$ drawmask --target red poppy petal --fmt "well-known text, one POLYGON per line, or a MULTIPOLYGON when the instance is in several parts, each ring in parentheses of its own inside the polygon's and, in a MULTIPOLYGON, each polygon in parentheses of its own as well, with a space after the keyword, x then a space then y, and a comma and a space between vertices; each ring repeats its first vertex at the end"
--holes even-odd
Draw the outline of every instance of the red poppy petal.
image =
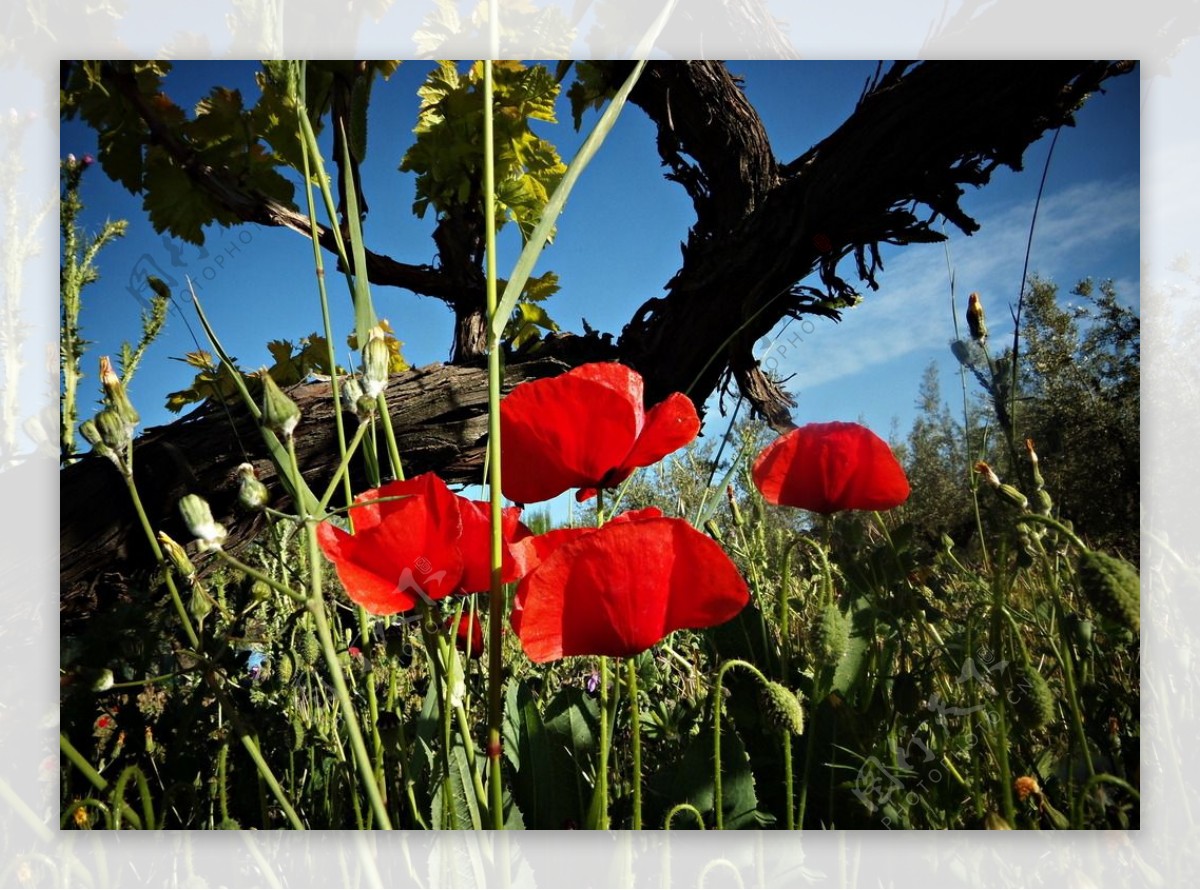
POLYGON ((903 471, 886 442, 865 427, 854 423, 832 422, 803 426, 782 436, 761 452, 751 470, 755 483, 769 503, 798 507, 826 514, 846 509, 887 510, 902 504, 909 494, 909 485, 903 471))
POLYGON ((653 464, 695 439, 700 429, 700 422, 695 406, 689 398, 681 393, 673 393, 647 412, 643 429, 632 449, 622 462, 621 469, 625 474, 618 481, 622 481, 635 469, 653 464))
POLYGON ((749 595, 745 582, 720 547, 679 519, 648 518, 615 522, 562 543, 538 567, 523 579, 518 589, 519 615, 512 621, 528 657, 537 663, 574 655, 630 656, 653 646, 667 634, 683 627, 708 627, 731 619, 747 604, 749 595))
MULTIPOLYGON (((491 585, 491 548, 490 503, 459 497, 459 504, 462 526, 460 546, 463 555, 464 569, 462 581, 462 593, 472 593, 489 590, 491 585)), ((501 582, 508 583, 516 580, 524 573, 513 552, 516 543, 532 536, 528 528, 520 522, 521 508, 511 507, 502 509, 501 531, 503 540, 501 582)))
POLYGON ((641 380, 629 369, 614 363, 584 365, 557 377, 524 383, 514 388, 501 403, 501 433, 503 472, 503 493, 517 503, 530 503, 549 499, 569 489, 598 485, 612 468, 619 466, 634 445, 642 425, 641 380))
POLYGON ((423 596, 431 600, 442 598, 458 590, 463 574, 463 562, 458 543, 461 536, 461 520, 455 495, 433 474, 425 475, 379 490, 379 494, 409 493, 403 500, 390 502, 387 511, 373 509, 384 504, 370 505, 353 509, 352 516, 366 518, 365 528, 356 525, 356 534, 350 535, 326 522, 318 526, 318 540, 327 557, 333 562, 349 598, 375 614, 390 614, 412 608, 423 596))

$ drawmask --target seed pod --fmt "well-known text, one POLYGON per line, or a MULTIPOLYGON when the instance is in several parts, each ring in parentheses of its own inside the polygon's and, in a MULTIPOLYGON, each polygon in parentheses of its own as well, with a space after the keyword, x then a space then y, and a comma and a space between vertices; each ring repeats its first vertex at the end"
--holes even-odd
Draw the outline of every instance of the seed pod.
POLYGON ((291 722, 291 747, 293 751, 299 751, 304 747, 306 732, 305 727, 301 719, 298 715, 294 715, 291 722))
POLYGON ((227 535, 225 528, 214 520, 210 507, 206 500, 198 495, 189 493, 179 500, 179 510, 190 533, 198 539, 201 550, 220 549, 227 535))
POLYGON ((1018 690, 1020 696, 1015 703, 1015 709, 1019 720, 1030 729, 1040 729, 1051 723, 1056 715, 1055 700, 1048 684, 1033 665, 1025 665, 1020 672, 1021 681, 1018 690))
POLYGON ((262 424, 285 441, 290 438, 301 417, 301 411, 294 401, 289 398, 265 369, 258 372, 263 384, 263 397, 262 424))
POLYGON ((776 681, 767 681, 761 690, 760 700, 764 722, 774 729, 787 731, 794 735, 802 735, 804 730, 803 710, 795 694, 786 687, 776 681))
POLYGON ((1140 578, 1135 568, 1127 562, 1102 552, 1084 550, 1078 557, 1076 567, 1081 589, 1085 597, 1100 614, 1136 632, 1140 632, 1140 578))
POLYGON ((850 623, 848 616, 841 612, 836 603, 829 603, 824 608, 818 620, 816 628, 816 651, 823 665, 833 664, 840 660, 847 648, 849 639, 850 623))
POLYGON ((240 505, 248 511, 258 511, 263 509, 269 500, 268 490, 264 484, 257 479, 253 465, 249 463, 241 463, 238 468, 239 483, 238 500, 240 505))
POLYGON ((299 653, 302 660, 305 664, 311 666, 318 660, 321 651, 321 647, 315 633, 311 629, 307 629, 304 633, 301 639, 301 644, 299 648, 299 653))
POLYGON ((291 682, 295 672, 295 661, 290 653, 283 652, 276 658, 275 663, 276 675, 281 686, 285 686, 291 682))

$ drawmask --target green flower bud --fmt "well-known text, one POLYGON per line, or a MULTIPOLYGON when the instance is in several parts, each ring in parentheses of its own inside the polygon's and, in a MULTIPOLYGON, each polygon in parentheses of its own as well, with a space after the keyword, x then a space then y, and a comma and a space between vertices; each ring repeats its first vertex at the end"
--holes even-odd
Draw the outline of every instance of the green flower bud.
POLYGON ((1001 484, 997 490, 1000 497, 1020 510, 1027 509, 1029 502, 1026 496, 1016 488, 1010 484, 1001 484))
POLYGON ((803 710, 796 695, 786 687, 776 681, 767 681, 762 690, 760 701, 764 721, 774 729, 787 731, 796 736, 803 734, 804 728, 803 710))
POLYGON ((95 453, 101 456, 106 457, 116 462, 118 456, 104 443, 103 438, 94 419, 89 419, 80 424, 79 431, 81 435, 92 447, 95 453))
POLYGON ((284 440, 290 439, 301 417, 301 411, 294 401, 289 398, 265 369, 258 372, 263 384, 263 399, 262 424, 284 440))
POLYGON ((120 416, 119 412, 113 408, 104 408, 95 416, 95 426, 98 432, 102 443, 114 452, 123 452, 132 441, 131 428, 120 416))
POLYGON ((239 481, 238 500, 240 505, 247 510, 254 511, 262 510, 268 502, 269 494, 265 485, 257 479, 253 465, 249 463, 241 463, 238 468, 239 481))
POLYGON ((362 373, 364 394, 369 398, 374 399, 387 388, 391 359, 385 338, 386 334, 382 326, 377 325, 369 330, 367 341, 362 350, 362 373))
POLYGON ((339 392, 343 407, 357 413, 358 409, 358 402, 363 395, 363 391, 357 376, 351 375, 345 378, 342 382, 339 392))
POLYGON ((197 621, 202 623, 207 616, 212 610, 213 603, 204 588, 203 585, 197 582, 192 584, 192 593, 189 599, 188 608, 189 612, 197 621))
POLYGON ((260 579, 255 579, 250 588, 250 594, 252 599, 257 602, 266 601, 271 595, 272 589, 269 584, 260 579))
POLYGON ((188 529, 198 540, 201 551, 220 549, 227 535, 225 528, 214 520, 208 502, 197 494, 189 494, 180 499, 179 510, 188 529))
POLYGON ((123 422, 128 426, 130 439, 132 437, 132 431, 140 421, 140 417, 129 399, 123 384, 113 369, 108 356, 102 356, 100 360, 100 375, 105 394, 106 405, 116 410, 123 422))
POLYGON ((184 548, 164 532, 160 531, 157 536, 164 554, 183 578, 191 582, 196 578, 197 572, 195 567, 188 557, 184 548))

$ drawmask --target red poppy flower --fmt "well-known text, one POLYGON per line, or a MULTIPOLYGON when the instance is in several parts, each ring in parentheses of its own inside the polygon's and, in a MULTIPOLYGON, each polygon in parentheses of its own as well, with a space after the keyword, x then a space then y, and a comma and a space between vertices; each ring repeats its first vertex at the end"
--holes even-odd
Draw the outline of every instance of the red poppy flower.
MULTIPOLYGON (((459 650, 465 653, 469 653, 470 658, 477 659, 482 656, 484 649, 484 638, 482 626, 475 615, 465 607, 459 621, 456 634, 456 645, 459 650)), ((450 630, 454 625, 454 616, 450 615, 445 622, 445 629, 450 630)))
POLYGON ((579 488, 577 499, 583 501, 599 488, 613 487, 626 479, 636 469, 653 463, 693 440, 699 431, 699 418, 691 400, 677 392, 646 412, 643 407, 643 380, 638 373, 620 363, 594 363, 581 366, 559 376, 520 384, 500 403, 504 495, 518 504, 548 500, 571 488, 579 488))
POLYGON ((753 464, 752 474, 755 484, 768 502, 827 514, 846 509, 883 510, 895 507, 907 500, 910 488, 904 472, 886 442, 858 423, 831 422, 805 425, 782 436, 762 451, 753 464))
MULTIPOLYGON (((325 521, 318 526, 318 540, 325 555, 334 563, 339 577, 350 598, 374 614, 384 615, 411 609, 422 599, 437 600, 452 594, 475 592, 490 587, 489 504, 457 496, 432 472, 408 480, 398 481, 361 493, 350 511, 356 533, 352 535, 325 521)), ((503 511, 503 533, 507 545, 530 534, 519 521, 520 509, 511 507, 503 511)), ((505 582, 516 580, 521 570, 506 545, 501 576, 505 582)))
POLYGON ((576 655, 631 656, 652 647, 673 630, 714 626, 734 618, 748 603, 749 591, 743 578, 720 546, 682 520, 665 518, 654 508, 621 515, 599 529, 564 530, 525 540, 521 546, 537 551, 541 561, 519 583, 511 619, 528 657, 538 663, 576 655))

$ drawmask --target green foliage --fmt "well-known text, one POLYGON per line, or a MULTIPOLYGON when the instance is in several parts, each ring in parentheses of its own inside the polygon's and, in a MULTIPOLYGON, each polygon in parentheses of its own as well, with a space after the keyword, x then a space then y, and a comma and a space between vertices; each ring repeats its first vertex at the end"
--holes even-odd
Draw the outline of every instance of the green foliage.
MULTIPOLYGON (((412 210, 422 218, 431 207, 440 217, 462 207, 480 215, 485 211, 479 190, 482 177, 483 110, 482 105, 482 63, 475 63, 463 74, 453 62, 443 61, 432 71, 419 91, 422 102, 415 131, 417 140, 405 155, 399 169, 417 173, 417 197, 412 210)), ((510 219, 517 223, 524 239, 528 239, 566 168, 552 144, 534 134, 530 121, 556 122, 555 103, 560 85, 543 65, 528 66, 514 61, 494 64, 494 126, 496 150, 495 163, 497 190, 494 208, 497 229, 510 219)))
POLYGON ((239 91, 216 87, 196 104, 191 117, 166 94, 161 83, 172 67, 169 62, 80 62, 72 65, 60 97, 64 118, 81 117, 99 133, 100 161, 106 173, 133 193, 143 195, 143 204, 155 229, 196 244, 204 243, 203 228, 209 224, 233 225, 241 220, 188 177, 173 149, 178 148, 192 154, 226 183, 290 204, 294 186, 276 170, 294 149, 280 136, 287 119, 278 94, 264 94, 262 110, 246 109, 239 91), (286 153, 280 156, 267 150, 260 140, 269 134, 280 143, 286 153), (141 111, 145 110, 160 128, 155 138, 141 111))

